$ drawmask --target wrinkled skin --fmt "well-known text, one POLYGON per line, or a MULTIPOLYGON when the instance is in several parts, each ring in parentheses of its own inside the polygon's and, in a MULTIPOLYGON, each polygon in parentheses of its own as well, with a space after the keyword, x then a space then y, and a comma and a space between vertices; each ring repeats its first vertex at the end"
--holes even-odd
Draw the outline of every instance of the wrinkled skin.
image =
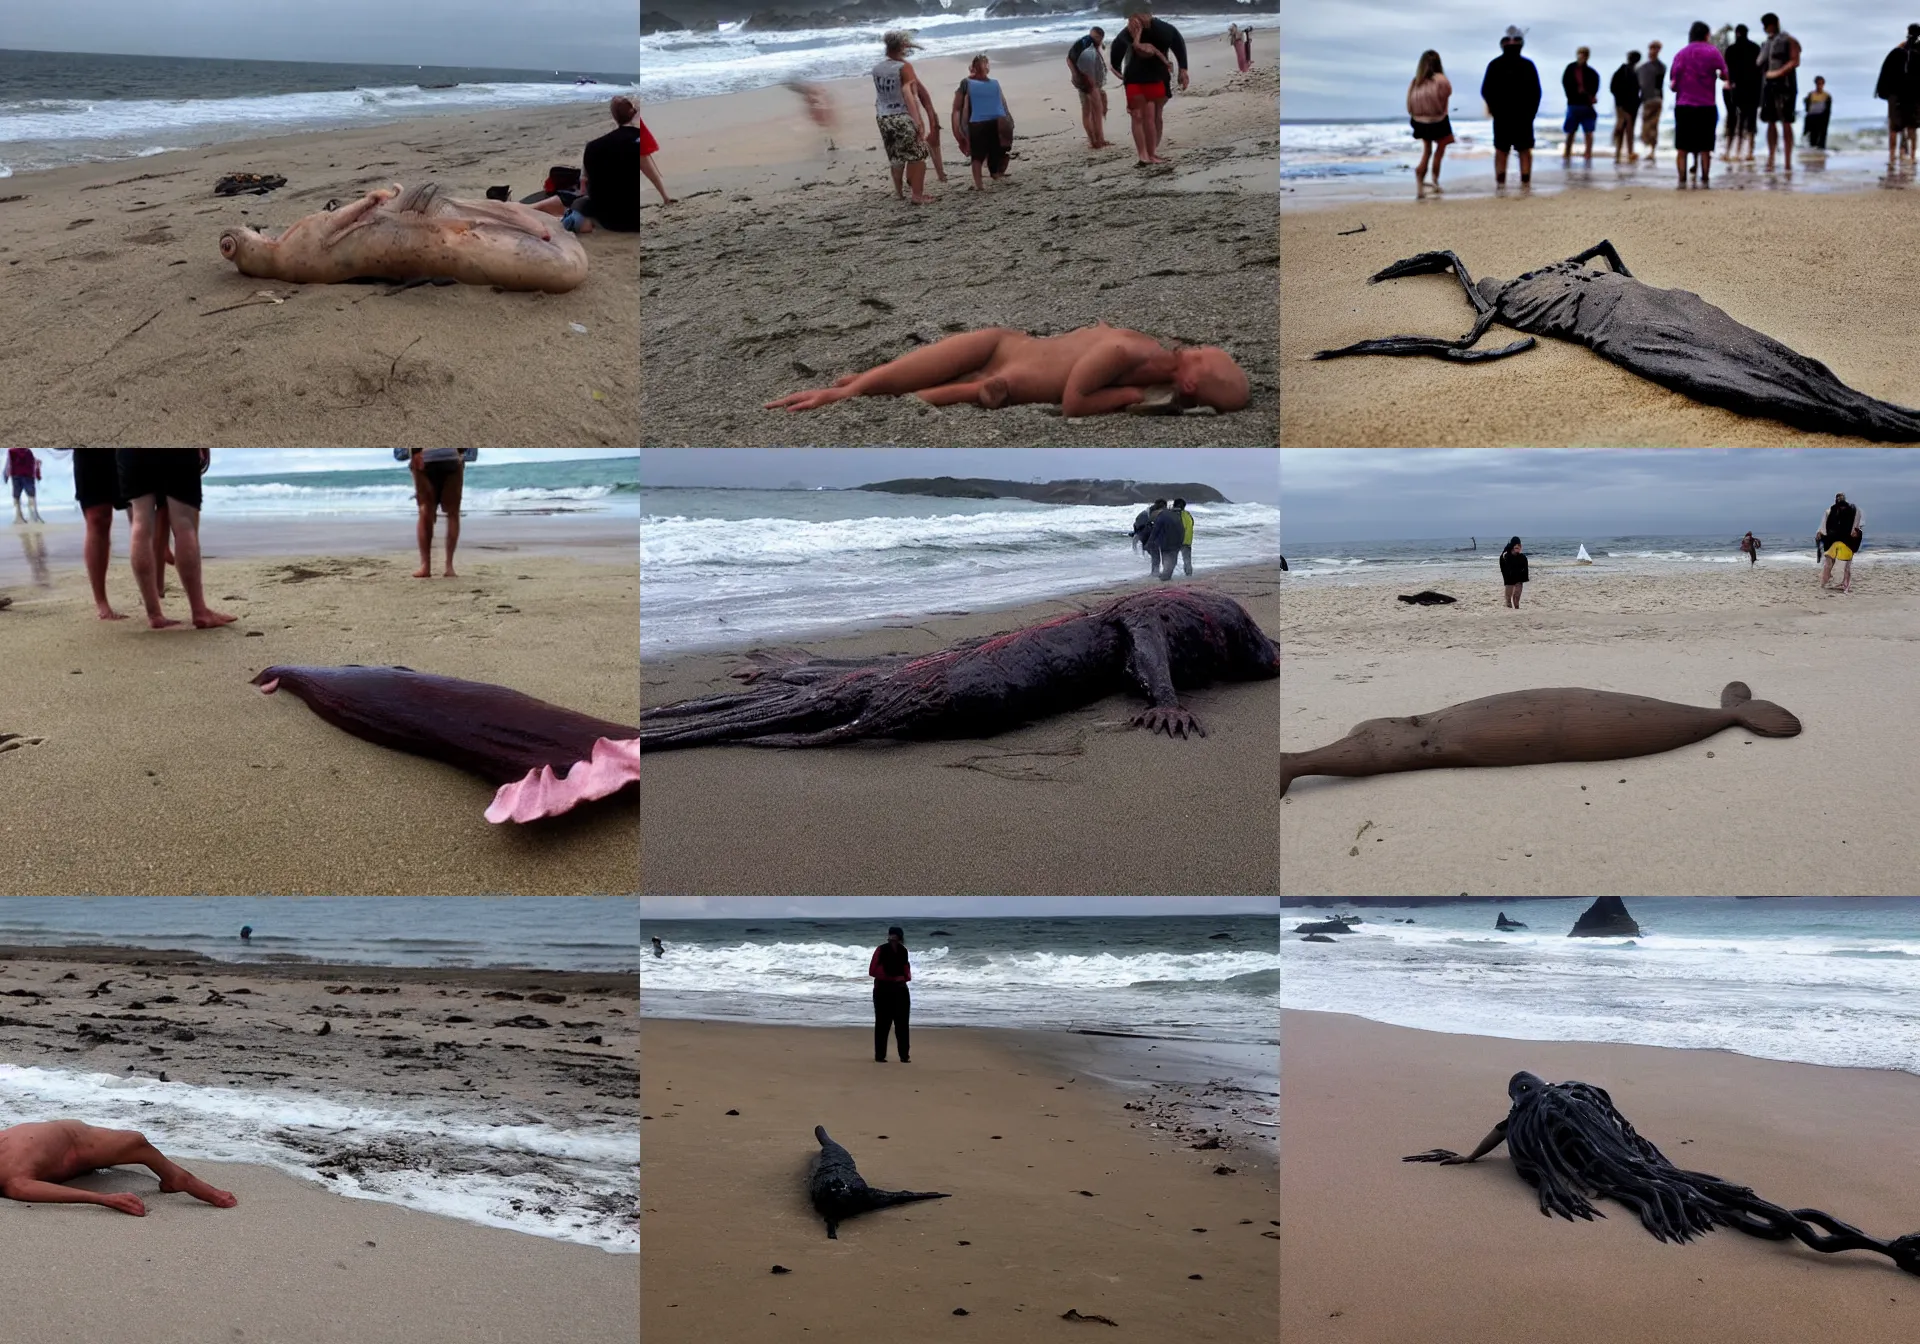
POLYGON ((1656 1240, 1684 1243, 1721 1225, 1773 1242, 1796 1239, 1818 1252, 1865 1250, 1886 1255, 1905 1272, 1920 1275, 1920 1232, 1889 1241, 1878 1240, 1816 1208, 1787 1209, 1760 1198, 1750 1189, 1704 1173, 1677 1168, 1614 1107, 1606 1090, 1576 1080, 1552 1085, 1523 1070, 1509 1082, 1510 1112, 1469 1156, 1438 1148, 1402 1160, 1453 1165, 1475 1162, 1505 1141, 1517 1173, 1536 1190, 1542 1215, 1589 1220, 1606 1216, 1591 1205, 1590 1198, 1609 1197, 1631 1209, 1656 1240))
POLYGON ((1133 724, 1172 735, 1205 734, 1192 715, 1178 704, 1177 688, 1278 677, 1278 652, 1245 609, 1231 599, 1201 588, 1157 588, 1120 599, 1095 612, 1071 614, 1002 635, 968 640, 928 657, 861 660, 814 659, 793 652, 752 654, 756 667, 734 675, 755 688, 642 710, 640 743, 643 752, 726 742, 768 747, 815 747, 869 738, 949 739, 990 735, 1132 688, 1152 702, 1133 724))
POLYGON ((1686 396, 1746 415, 1770 417, 1805 430, 1898 443, 1920 443, 1920 412, 1882 401, 1848 387, 1823 364, 1744 324, 1688 290, 1654 288, 1634 278, 1610 242, 1604 241, 1583 252, 1507 281, 1486 278, 1474 283, 1463 262, 1451 251, 1428 252, 1399 261, 1370 277, 1369 282, 1452 270, 1479 316, 1473 329, 1457 341, 1402 335, 1317 352, 1315 360, 1360 355, 1426 355, 1469 363, 1501 358, 1532 348, 1532 336, 1491 351, 1473 348, 1491 324, 1583 344, 1608 360, 1686 396), (1596 257, 1606 260, 1611 270, 1598 272, 1585 264, 1596 257))
POLYGON ((430 182, 403 191, 399 185, 378 189, 341 209, 307 215, 273 237, 242 227, 226 229, 220 239, 221 254, 246 275, 295 283, 337 283, 363 278, 406 279, 437 277, 519 291, 566 292, 585 280, 589 264, 583 245, 553 217, 516 203, 457 200, 430 182))
POLYGON ((911 1202, 951 1197, 944 1193, 878 1190, 869 1186, 859 1174, 850 1153, 830 1138, 822 1126, 816 1126, 814 1133, 821 1149, 810 1177, 809 1189, 812 1205, 826 1221, 828 1238, 836 1240, 838 1223, 865 1212, 911 1202))

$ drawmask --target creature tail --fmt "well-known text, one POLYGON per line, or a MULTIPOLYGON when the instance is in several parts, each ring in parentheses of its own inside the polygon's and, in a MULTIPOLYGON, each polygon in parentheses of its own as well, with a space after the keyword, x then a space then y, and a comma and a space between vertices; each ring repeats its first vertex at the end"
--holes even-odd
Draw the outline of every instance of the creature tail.
POLYGON ((817 1141, 823 1146, 833 1142, 825 1130, 823 1126, 816 1125, 814 1132, 817 1141))
POLYGON ((1735 681, 1727 684, 1721 695, 1721 707, 1735 712, 1741 725, 1749 730, 1768 737, 1790 737, 1801 733, 1801 723, 1792 713, 1771 702, 1752 699, 1750 690, 1745 683, 1735 681))
POLYGON ((764 737, 782 732, 797 733, 832 726, 857 716, 860 707, 785 686, 775 686, 759 691, 710 697, 641 711, 640 748, 645 752, 764 737))
POLYGON ((1502 358, 1523 352, 1534 347, 1536 339, 1528 336, 1496 349, 1480 349, 1463 346, 1461 342, 1432 337, 1395 336, 1361 341, 1345 347, 1318 351, 1311 357, 1315 360, 1325 360, 1357 355, 1432 356, 1459 362, 1478 362, 1502 358))
POLYGON ((949 1193, 896 1191, 869 1189, 869 1207, 873 1209, 885 1208, 912 1202, 951 1197, 949 1193))

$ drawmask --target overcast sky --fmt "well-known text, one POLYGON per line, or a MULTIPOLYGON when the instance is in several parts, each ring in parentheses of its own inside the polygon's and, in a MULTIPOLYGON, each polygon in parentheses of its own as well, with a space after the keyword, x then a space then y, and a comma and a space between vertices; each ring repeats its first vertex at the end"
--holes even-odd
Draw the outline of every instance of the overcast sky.
POLYGON ((1301 542, 1467 537, 1621 535, 1737 535, 1746 530, 1812 534, 1837 491, 1862 508, 1871 534, 1920 533, 1920 452, 1879 449, 1637 450, 1441 449, 1285 449, 1282 456, 1282 549, 1301 542))
POLYGON ((1163 898, 1159 897, 909 897, 887 898, 847 897, 695 897, 641 896, 642 919, 698 918, 871 917, 875 919, 987 916, 1005 917, 1194 914, 1278 914, 1278 897, 1163 898))
POLYGON ((8 0, 0 45, 12 49, 298 61, 475 66, 620 74, 637 69, 638 11, 634 0, 336 0, 60 0, 56 3, 8 0))
POLYGON ((1235 502, 1277 503, 1278 449, 648 449, 642 453, 642 485, 783 488, 791 485, 848 487, 902 477, 976 477, 1018 481, 1082 478, 1210 484, 1235 502))
MULTIPOLYGON (((402 469, 389 449, 214 449, 209 476, 250 476, 326 470, 402 469)), ((482 449, 476 465, 599 457, 636 456, 636 449, 482 449)))
POLYGON ((1887 4, 1884 0, 1824 0, 1816 5, 1781 3, 1675 9, 1662 0, 1613 0, 1603 5, 1560 5, 1538 0, 1453 0, 1309 0, 1288 6, 1281 38, 1282 114, 1289 119, 1397 119, 1405 116, 1405 93, 1423 49, 1437 49, 1454 88, 1453 116, 1483 118, 1479 89, 1487 62, 1499 55, 1499 38, 1511 23, 1527 31, 1524 54, 1538 66, 1545 94, 1540 115, 1557 123, 1566 109, 1559 76, 1580 45, 1590 46, 1604 85, 1630 48, 1645 52, 1648 40, 1659 39, 1667 62, 1686 42, 1687 28, 1697 18, 1716 30, 1721 24, 1746 23, 1758 42, 1761 13, 1773 11, 1803 48, 1798 92, 1810 92, 1814 75, 1825 75, 1837 117, 1885 116, 1886 104, 1871 97, 1881 61, 1904 38, 1907 23, 1920 20, 1920 6, 1887 4))

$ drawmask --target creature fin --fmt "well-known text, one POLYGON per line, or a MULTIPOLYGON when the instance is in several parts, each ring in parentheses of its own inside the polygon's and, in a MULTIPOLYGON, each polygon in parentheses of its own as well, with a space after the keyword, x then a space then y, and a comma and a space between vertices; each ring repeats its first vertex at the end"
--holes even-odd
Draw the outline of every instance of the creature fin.
POLYGON ((1751 692, 1743 682, 1731 682, 1722 690, 1721 707, 1733 711, 1740 725, 1762 736, 1775 737, 1789 737, 1799 735, 1802 725, 1795 715, 1774 703, 1751 698, 1751 692))

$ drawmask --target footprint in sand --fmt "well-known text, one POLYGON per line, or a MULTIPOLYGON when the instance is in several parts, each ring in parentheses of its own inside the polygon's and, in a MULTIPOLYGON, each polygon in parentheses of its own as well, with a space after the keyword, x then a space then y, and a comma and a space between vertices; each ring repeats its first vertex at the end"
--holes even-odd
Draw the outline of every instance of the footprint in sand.
POLYGON ((25 747, 37 746, 43 744, 47 739, 40 737, 9 733, 0 733, 0 753, 4 753, 25 747))

